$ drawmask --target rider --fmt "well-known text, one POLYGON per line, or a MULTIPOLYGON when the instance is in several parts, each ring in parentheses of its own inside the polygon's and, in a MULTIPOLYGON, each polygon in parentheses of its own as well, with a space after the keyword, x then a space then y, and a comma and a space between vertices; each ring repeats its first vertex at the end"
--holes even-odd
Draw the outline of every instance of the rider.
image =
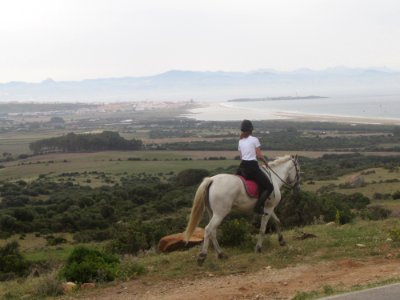
POLYGON ((267 167, 268 163, 261 151, 259 139, 256 137, 252 136, 253 126, 250 120, 243 120, 241 124, 241 133, 238 148, 240 154, 241 162, 239 168, 240 173, 246 178, 255 181, 258 185, 260 191, 258 200, 254 208, 254 211, 259 214, 263 214, 265 210, 263 210, 265 201, 269 197, 273 190, 273 186, 268 178, 263 171, 259 167, 257 159, 262 160, 267 167))

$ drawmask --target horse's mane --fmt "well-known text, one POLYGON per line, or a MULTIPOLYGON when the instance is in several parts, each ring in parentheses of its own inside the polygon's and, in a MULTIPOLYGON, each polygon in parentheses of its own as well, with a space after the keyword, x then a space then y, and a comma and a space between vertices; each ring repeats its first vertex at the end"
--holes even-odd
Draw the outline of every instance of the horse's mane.
POLYGON ((291 159, 291 156, 289 155, 284 155, 286 156, 279 157, 273 161, 272 161, 267 164, 272 167, 277 166, 285 162, 286 162, 291 159))

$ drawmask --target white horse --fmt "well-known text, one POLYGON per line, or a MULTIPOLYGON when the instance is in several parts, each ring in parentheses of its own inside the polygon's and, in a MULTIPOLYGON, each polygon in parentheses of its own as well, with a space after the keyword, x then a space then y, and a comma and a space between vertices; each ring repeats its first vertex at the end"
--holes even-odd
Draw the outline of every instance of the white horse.
MULTIPOLYGON (((232 209, 244 211, 251 211, 254 207, 257 199, 249 197, 242 181, 238 176, 229 174, 219 174, 212 177, 205 177, 196 192, 193 203, 190 216, 185 233, 185 240, 188 241, 197 227, 206 207, 211 219, 205 229, 205 234, 202 249, 197 259, 198 264, 202 264, 206 259, 210 238, 219 258, 227 258, 218 243, 216 231, 219 225, 232 209)), ((261 218, 261 224, 257 243, 255 248, 256 252, 261 252, 262 245, 268 221, 271 216, 275 221, 277 226, 278 239, 281 246, 286 244, 280 229, 280 221, 273 210, 279 203, 281 199, 281 194, 280 190, 283 185, 289 185, 294 189, 298 190, 300 182, 300 170, 297 157, 287 155, 269 163, 270 171, 270 175, 265 167, 261 169, 269 175, 275 190, 265 202, 264 213, 261 218)))

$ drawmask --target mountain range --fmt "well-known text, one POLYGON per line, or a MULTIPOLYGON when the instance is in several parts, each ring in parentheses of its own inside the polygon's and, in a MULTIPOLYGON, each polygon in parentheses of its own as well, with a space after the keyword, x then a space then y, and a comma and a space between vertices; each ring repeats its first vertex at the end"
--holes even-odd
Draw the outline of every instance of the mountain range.
POLYGON ((249 98, 316 95, 329 97, 339 95, 375 95, 400 94, 400 72, 383 68, 375 68, 361 69, 340 67, 322 70, 301 69, 290 72, 282 72, 269 69, 264 69, 248 72, 207 72, 174 70, 152 76, 88 79, 77 81, 56 81, 48 79, 38 83, 16 82, 0 83, 0 102, 14 101, 27 102, 35 101, 40 102, 108 102, 152 100, 173 101, 193 100, 206 101, 223 101, 238 98, 249 98))

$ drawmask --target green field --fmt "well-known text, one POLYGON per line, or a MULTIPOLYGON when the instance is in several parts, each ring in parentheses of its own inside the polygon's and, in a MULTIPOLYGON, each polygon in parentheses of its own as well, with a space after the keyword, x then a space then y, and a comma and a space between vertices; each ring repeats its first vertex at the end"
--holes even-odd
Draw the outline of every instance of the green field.
POLYGON ((218 160, 209 160, 208 157, 219 157, 221 153, 209 152, 157 151, 137 151, 133 152, 103 152, 91 153, 53 154, 31 157, 28 159, 4 163, 4 168, 0 169, 0 180, 16 180, 21 178, 27 180, 35 178, 41 174, 51 174, 55 175, 67 172, 93 172, 91 171, 105 172, 109 174, 119 174, 126 173, 130 174, 145 173, 157 174, 162 173, 178 172, 190 168, 203 168, 208 170, 212 170, 218 168, 225 168, 234 165, 238 165, 238 161, 232 159, 218 160))

